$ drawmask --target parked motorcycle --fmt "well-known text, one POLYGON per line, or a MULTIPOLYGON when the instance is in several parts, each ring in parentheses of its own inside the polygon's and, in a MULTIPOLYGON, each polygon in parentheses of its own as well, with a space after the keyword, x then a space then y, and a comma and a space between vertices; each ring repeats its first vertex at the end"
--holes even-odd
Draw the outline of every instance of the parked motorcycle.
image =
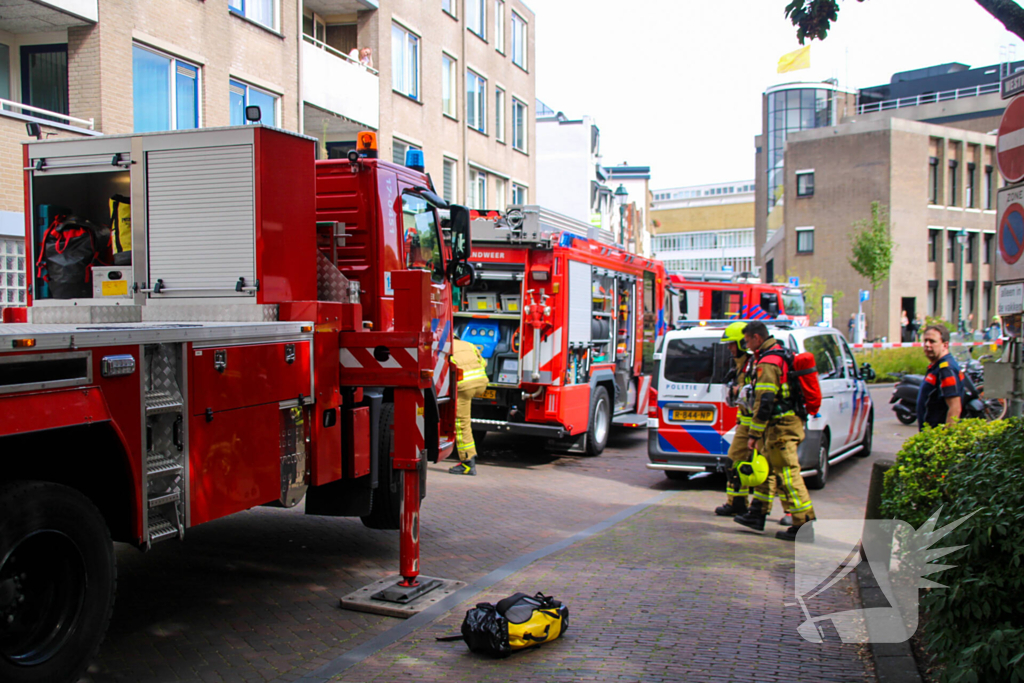
MULTIPOLYGON (((989 420, 1002 419, 1007 414, 1008 404, 1004 399, 985 399, 983 366, 980 360, 964 359, 962 366, 964 374, 964 401, 962 418, 979 418, 989 420)), ((924 375, 904 374, 894 388, 890 401, 893 410, 897 418, 902 424, 911 425, 917 421, 916 405, 920 386, 924 379, 924 375)))

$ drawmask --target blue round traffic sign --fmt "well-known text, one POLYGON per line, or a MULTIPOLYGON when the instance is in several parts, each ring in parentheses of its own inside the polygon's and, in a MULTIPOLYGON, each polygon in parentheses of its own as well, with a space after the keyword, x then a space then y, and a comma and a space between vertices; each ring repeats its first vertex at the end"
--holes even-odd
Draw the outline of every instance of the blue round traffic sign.
POLYGON ((1000 223, 999 232, 999 250, 1004 261, 1009 265, 1015 264, 1024 254, 1024 209, 1020 204, 1014 203, 1008 206, 1000 223))

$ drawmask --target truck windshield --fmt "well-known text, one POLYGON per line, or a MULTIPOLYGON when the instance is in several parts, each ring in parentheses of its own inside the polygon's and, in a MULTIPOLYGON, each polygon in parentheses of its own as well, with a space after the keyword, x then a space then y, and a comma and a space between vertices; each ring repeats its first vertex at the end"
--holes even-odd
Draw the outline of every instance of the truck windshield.
POLYGON ((707 383, 711 380, 714 367, 714 347, 717 342, 716 338, 689 338, 687 339, 673 339, 669 340, 664 356, 664 376, 666 381, 682 383, 707 383))
POLYGON ((804 296, 802 291, 798 289, 785 290, 782 295, 784 310, 785 314, 791 316, 803 316, 807 314, 806 311, 804 296))
POLYGON ((434 282, 441 282, 444 277, 441 242, 438 238, 438 233, 434 210, 424 198, 414 194, 403 194, 403 226, 406 256, 406 268, 411 269, 418 269, 430 271, 434 282))

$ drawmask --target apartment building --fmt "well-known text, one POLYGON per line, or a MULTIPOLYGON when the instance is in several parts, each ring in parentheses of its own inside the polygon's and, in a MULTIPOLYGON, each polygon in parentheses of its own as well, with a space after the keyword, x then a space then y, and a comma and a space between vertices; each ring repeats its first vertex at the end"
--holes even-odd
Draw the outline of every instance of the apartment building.
POLYGON ((999 77, 1024 66, 1023 62, 972 69, 958 62, 893 74, 890 83, 849 94, 832 83, 790 83, 771 88, 763 94, 762 135, 756 137, 755 256, 768 279, 794 273, 804 280, 821 277, 830 289, 844 294, 836 303, 836 319, 843 320, 857 310, 857 292, 870 286, 849 264, 854 223, 869 218, 872 201, 888 207, 896 250, 891 276, 875 294, 875 321, 868 319, 869 336, 899 339, 901 314, 942 317, 956 324, 959 314, 977 330, 995 314, 994 271, 995 194, 1001 184, 992 156, 1004 104, 999 97, 999 77))
MULTIPOLYGON (((0 306, 24 303, 24 232, 21 143, 30 137, 25 124, 38 124, 40 137, 86 136, 245 124, 246 106, 259 105, 262 123, 317 137, 321 157, 345 157, 360 130, 378 130, 381 156, 404 164, 407 149, 421 149, 436 187, 446 198, 481 208, 530 203, 536 190, 534 142, 535 20, 533 13, 517 0, 35 0, 0 0, 0 306)), ((105 224, 105 217, 86 217, 105 224)))
POLYGON ((726 272, 756 272, 754 240, 754 214, 755 182, 751 180, 660 189, 654 190, 651 214, 653 227, 652 250, 656 258, 663 260, 669 270, 690 272, 703 275, 726 272))

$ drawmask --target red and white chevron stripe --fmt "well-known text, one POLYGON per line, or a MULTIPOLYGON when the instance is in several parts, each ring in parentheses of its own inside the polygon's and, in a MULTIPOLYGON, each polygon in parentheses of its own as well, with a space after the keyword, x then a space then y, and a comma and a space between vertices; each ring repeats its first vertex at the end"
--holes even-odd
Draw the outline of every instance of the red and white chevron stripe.
POLYGON ((391 348, 388 360, 380 361, 374 357, 372 349, 361 347, 349 347, 340 349, 340 363, 342 368, 357 369, 401 369, 416 371, 418 367, 417 351, 416 347, 398 348, 391 348))

